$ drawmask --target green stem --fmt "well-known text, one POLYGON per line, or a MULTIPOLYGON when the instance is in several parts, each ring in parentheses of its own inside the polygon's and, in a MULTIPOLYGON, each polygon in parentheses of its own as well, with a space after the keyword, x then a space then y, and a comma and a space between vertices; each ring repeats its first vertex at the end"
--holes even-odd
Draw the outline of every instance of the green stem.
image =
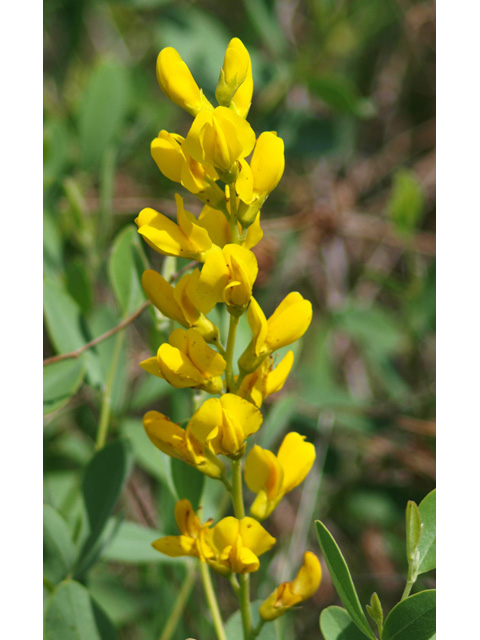
POLYGON ((124 336, 124 333, 119 333, 117 336, 114 348, 114 352, 110 368, 106 385, 104 391, 99 424, 96 441, 96 449, 99 450, 104 447, 107 438, 111 409, 111 396, 116 370, 124 336))
POLYGON ((159 640, 170 640, 173 636, 183 613, 187 603, 190 594, 194 585, 196 576, 196 568, 192 563, 188 569, 187 573, 173 608, 162 633, 159 640))
POLYGON ((216 598, 212 583, 208 565, 204 562, 200 561, 200 567, 201 575, 207 602, 211 612, 218 640, 227 640, 219 608, 218 602, 216 598))
POLYGON ((233 361, 235 342, 237 329, 240 317, 238 316, 230 315, 230 320, 226 351, 225 357, 226 363, 226 369, 225 373, 226 377, 227 392, 233 392, 235 385, 233 371, 233 361))
POLYGON ((257 626, 252 632, 251 636, 251 640, 254 640, 260 633, 266 621, 263 619, 261 617, 257 626))
MULTIPOLYGON (((249 640, 252 630, 252 621, 250 607, 250 589, 249 574, 238 574, 239 587, 238 596, 242 621, 244 640, 249 640)), ((242 481, 241 459, 232 460, 232 500, 236 519, 241 519, 245 517, 245 513, 243 497, 242 481)))

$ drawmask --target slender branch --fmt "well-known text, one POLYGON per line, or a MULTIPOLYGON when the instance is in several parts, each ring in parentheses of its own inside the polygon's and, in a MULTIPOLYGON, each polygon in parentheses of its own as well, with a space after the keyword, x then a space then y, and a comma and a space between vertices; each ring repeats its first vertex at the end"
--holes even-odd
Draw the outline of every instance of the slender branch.
MULTIPOLYGON (((85 351, 106 340, 119 331, 123 329, 133 322, 151 303, 147 300, 133 313, 116 326, 108 331, 75 350, 71 352, 50 357, 43 360, 43 366, 45 366, 68 359, 80 357, 85 351)), ((197 263, 193 260, 183 267, 169 278, 169 282, 172 282, 179 278, 182 274, 197 263)))
POLYGON ((196 568, 192 563, 189 567, 181 588, 169 617, 161 635, 159 640, 170 640, 173 636, 186 606, 189 597, 195 582, 196 574, 196 568))
POLYGON ((213 587, 209 568, 206 562, 200 561, 200 570, 205 593, 212 617, 218 640, 227 640, 219 607, 213 587))

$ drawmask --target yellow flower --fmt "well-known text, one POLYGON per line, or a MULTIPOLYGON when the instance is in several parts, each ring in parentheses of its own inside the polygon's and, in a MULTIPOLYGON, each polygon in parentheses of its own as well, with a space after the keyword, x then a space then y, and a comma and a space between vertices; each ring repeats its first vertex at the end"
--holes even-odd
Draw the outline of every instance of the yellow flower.
POLYGON ((222 375, 226 367, 226 362, 221 355, 209 347, 204 339, 196 329, 176 329, 169 335, 169 342, 161 345, 157 352, 157 356, 148 359, 140 363, 143 369, 152 374, 165 379, 174 387, 179 388, 196 387, 204 390, 212 394, 219 394, 223 387, 222 375))
POLYGON ((150 411, 145 414, 143 421, 144 428, 148 437, 157 448, 168 455, 195 467, 201 472, 213 478, 219 478, 224 471, 224 465, 210 450, 202 445, 191 435, 187 435, 186 431, 167 417, 156 411, 150 411))
POLYGON ((286 435, 276 456, 270 451, 255 445, 247 457, 245 465, 245 480, 247 485, 257 496, 249 511, 257 520, 262 520, 269 516, 279 503, 285 494, 297 487, 305 478, 311 469, 315 459, 315 449, 313 444, 305 442, 305 437, 295 432, 291 432, 286 435))
POLYGON ((258 271, 258 265, 255 255, 247 248, 234 244, 226 244, 222 250, 208 255, 199 277, 198 286, 194 295, 195 306, 204 313, 208 313, 218 302, 225 302, 231 311, 242 313, 251 298, 252 290, 258 271))
POLYGON ((142 285, 146 295, 153 304, 162 314, 187 328, 196 328, 207 342, 217 342, 219 335, 218 327, 204 315, 196 309, 192 300, 201 272, 196 268, 192 273, 186 274, 178 281, 174 287, 165 280, 162 275, 152 270, 146 270, 142 276, 142 285))
POLYGON ((213 166, 223 181, 227 183, 233 182, 236 178, 238 173, 237 161, 249 155, 255 144, 255 133, 247 121, 226 107, 221 106, 212 111, 201 111, 196 117, 187 135, 185 142, 185 148, 194 159, 201 164, 213 166))
POLYGON ((177 210, 177 224, 164 215, 150 208, 143 209, 135 220, 138 227, 138 231, 153 249, 164 255, 186 258, 203 262, 210 253, 220 250, 212 242, 206 230, 199 225, 194 215, 184 209, 182 196, 175 195, 177 210))
POLYGON ((264 132, 259 136, 249 165, 245 160, 240 160, 240 171, 236 183, 236 190, 241 200, 238 210, 238 217, 245 227, 251 224, 271 191, 276 187, 283 174, 285 162, 284 157, 284 142, 275 132, 264 132))
POLYGON ((232 572, 239 574, 249 573, 257 570, 259 566, 258 556, 266 552, 275 544, 276 540, 255 520, 249 517, 238 519, 231 517, 226 517, 210 530, 206 537, 207 544, 214 552, 214 558, 206 561, 217 571, 224 574, 232 572))
POLYGON ((187 426, 187 433, 191 434, 202 444, 208 447, 217 454, 221 453, 228 456, 236 456, 243 453, 245 439, 258 430, 263 420, 261 412, 252 404, 234 394, 227 393, 218 398, 213 398, 205 401, 192 417, 187 426))
POLYGON ((258 367, 264 357, 277 350, 294 342, 304 335, 310 324, 312 316, 312 306, 310 302, 304 299, 299 292, 291 292, 282 301, 271 316, 267 320, 257 301, 252 297, 247 313, 248 320, 253 336, 251 341, 239 360, 239 366, 243 373, 250 373, 258 367))
POLYGON ((311 597, 317 590, 320 584, 322 575, 321 566, 317 557, 311 552, 304 553, 304 562, 295 579, 291 582, 285 582, 278 586, 275 590, 263 603, 258 610, 260 615, 265 621, 270 621, 284 614, 287 610, 311 597))
POLYGON ((161 172, 171 181, 179 183, 205 203, 216 207, 225 208, 225 194, 215 182, 218 178, 216 171, 211 167, 202 165, 193 159, 185 149, 184 138, 177 134, 172 134, 162 129, 151 144, 151 154, 161 172))
POLYGON ((188 499, 182 499, 176 503, 175 510, 175 519, 181 536, 166 536, 153 542, 152 546, 162 553, 171 557, 190 556, 197 557, 203 561, 214 556, 212 551, 204 542, 205 535, 211 525, 211 520, 202 525, 191 504, 188 499))
POLYGON ((273 366, 274 362, 272 356, 265 358, 256 370, 244 378, 237 392, 240 396, 260 407, 266 397, 281 390, 289 374, 293 364, 294 356, 293 352, 289 351, 274 369, 273 366))
POLYGON ((211 110, 214 108, 203 94, 202 90, 197 85, 188 67, 175 49, 171 47, 166 47, 158 55, 156 67, 157 80, 162 90, 171 100, 194 116, 204 109, 211 110))
POLYGON ((247 50, 239 38, 233 38, 228 45, 216 90, 215 96, 219 104, 231 108, 239 115, 244 118, 247 116, 250 106, 253 92, 253 83, 251 61, 247 50))
MULTIPOLYGON (((203 208, 197 221, 198 225, 202 226, 207 230, 212 241, 216 245, 221 248, 228 244, 232 244, 232 232, 230 224, 224 214, 220 211, 206 204, 203 208)), ((263 232, 260 226, 260 214, 258 214, 253 222, 246 231, 245 238, 241 245, 246 248, 250 249, 259 243, 263 236, 263 232)), ((242 230, 240 223, 238 223, 239 236, 242 230)), ((228 204, 226 209, 229 210, 228 204)))

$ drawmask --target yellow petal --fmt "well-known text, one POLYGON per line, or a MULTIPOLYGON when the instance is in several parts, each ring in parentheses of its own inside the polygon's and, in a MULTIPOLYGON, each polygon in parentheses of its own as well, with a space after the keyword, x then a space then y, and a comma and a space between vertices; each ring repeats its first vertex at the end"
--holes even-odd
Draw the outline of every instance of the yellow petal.
POLYGON ((205 401, 198 410, 194 413, 187 426, 187 432, 192 433, 202 444, 206 444, 217 435, 218 431, 221 427, 223 420, 223 413, 222 406, 219 399, 212 398, 205 401))
POLYGON ((150 147, 152 156, 161 172, 170 180, 176 182, 181 182, 182 169, 185 164, 185 157, 181 149, 182 136, 173 135, 164 130, 159 132, 158 137, 153 140, 150 147))
POLYGON ((258 138, 253 155, 251 160, 250 167, 253 178, 253 192, 256 197, 263 197, 269 194, 277 185, 283 174, 285 164, 284 157, 284 144, 282 139, 277 136, 276 132, 264 132, 258 138))
POLYGON ((251 66, 249 54, 241 41, 237 38, 233 38, 228 45, 215 94, 218 103, 225 106, 228 106, 236 92, 244 81, 251 66))
POLYGON ((186 354, 170 344, 164 343, 160 347, 157 353, 157 357, 162 375, 171 385, 177 388, 184 388, 198 386, 202 384, 205 380, 204 376, 194 365, 186 354))
POLYGON ((140 362, 140 366, 146 371, 151 374, 164 379, 162 372, 159 365, 157 357, 152 357, 140 362))
POLYGON ((265 343, 269 350, 273 351, 292 343, 300 338, 306 331, 310 324, 312 316, 312 307, 311 303, 303 298, 299 292, 292 292, 286 296, 266 323, 268 327, 265 343))
POLYGON ((281 466, 278 462, 276 456, 270 451, 255 445, 248 455, 245 463, 244 478, 249 489, 255 493, 259 493, 260 490, 265 490, 272 499, 275 496, 282 483, 283 471, 281 466))
POLYGON ((301 601, 304 601, 312 596, 317 590, 320 584, 322 575, 321 565, 316 555, 310 552, 306 552, 304 555, 304 562, 297 575, 291 584, 291 589, 293 593, 301 597, 301 601))
POLYGON ((173 422, 166 416, 156 411, 148 411, 143 418, 143 424, 148 437, 156 447, 165 453, 173 457, 185 460, 191 460, 185 441, 185 431, 177 424, 173 422))
POLYGON ((195 540, 190 537, 181 535, 182 536, 167 536, 153 542, 152 545, 155 549, 166 555, 171 557, 190 556, 198 556, 196 549, 195 540))
POLYGON ((216 548, 222 551, 226 548, 235 544, 239 534, 240 525, 239 520, 231 516, 229 516, 219 521, 212 529, 213 538, 213 542, 216 548))
POLYGON ((316 455, 314 445, 305 441, 305 437, 295 432, 291 432, 286 435, 280 447, 277 458, 283 470, 283 492, 287 493, 300 484, 306 477, 313 465, 316 455))
POLYGON ((242 201, 249 204, 254 200, 254 190, 253 192, 254 185, 252 171, 249 164, 244 160, 239 161, 240 169, 235 185, 235 187, 237 194, 242 201))
POLYGON ((175 519, 180 533, 191 538, 196 538, 201 528, 201 523, 188 499, 182 499, 177 502, 175 506, 175 519))
POLYGON ((196 250, 200 253, 211 248, 212 242, 208 234, 207 230, 198 225, 196 218, 189 212, 185 210, 183 203, 183 199, 179 194, 175 194, 175 197, 177 209, 177 218, 178 224, 185 237, 188 239, 188 243, 192 250, 196 250))
POLYGON ((206 378, 221 376, 224 372, 226 367, 226 362, 221 354, 209 347, 199 332, 195 329, 190 329, 186 332, 187 342, 187 353, 191 361, 202 374, 206 378))
POLYGON ((144 271, 142 278, 142 286, 146 295, 155 307, 164 315, 176 321, 185 326, 188 325, 185 315, 175 299, 175 292, 173 287, 158 273, 151 269, 144 271))
POLYGON ((176 50, 170 46, 161 51, 157 59, 156 69, 158 82, 163 92, 175 103, 193 115, 196 115, 201 109, 214 109, 205 97, 193 78, 188 68, 176 50))
POLYGON ((239 41, 235 43, 235 47, 239 52, 239 53, 244 59, 248 59, 248 66, 244 80, 235 93, 231 101, 230 106, 237 114, 246 119, 251 104, 253 92, 253 82, 251 61, 248 52, 241 41, 237 39, 233 39, 239 41))
POLYGON ((254 347, 255 355, 259 356, 264 345, 267 334, 268 326, 266 318, 260 306, 252 296, 247 312, 247 317, 253 336, 254 347))
POLYGON ((294 357, 293 351, 289 351, 274 369, 270 370, 266 378, 265 382, 264 397, 266 397, 281 390, 290 372, 293 365, 294 357))
POLYGON ((234 394, 226 393, 220 397, 220 402, 223 409, 231 419, 236 421, 240 425, 245 438, 259 430, 263 420, 262 414, 259 409, 244 399, 234 394))
POLYGON ((263 231, 260 225, 260 214, 257 215, 253 223, 248 227, 245 240, 243 246, 250 249, 258 244, 263 237, 263 231))
POLYGON ((231 242, 231 232, 229 224, 225 216, 222 212, 207 205, 203 209, 197 221, 198 224, 206 229, 213 243, 221 248, 231 242))
POLYGON ((270 549, 275 544, 276 540, 273 536, 270 535, 258 521, 253 518, 245 517, 239 521, 239 534, 241 537, 243 545, 253 551, 258 557, 270 549))

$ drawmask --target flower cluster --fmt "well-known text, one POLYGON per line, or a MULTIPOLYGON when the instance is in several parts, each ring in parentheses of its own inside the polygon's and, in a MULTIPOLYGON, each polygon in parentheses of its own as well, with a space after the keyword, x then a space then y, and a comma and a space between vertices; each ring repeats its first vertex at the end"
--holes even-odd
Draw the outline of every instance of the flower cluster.
MULTIPOLYGON (((261 407, 264 399, 282 388, 293 365, 293 352, 289 350, 278 363, 274 353, 302 337, 311 322, 312 306, 298 291, 288 294, 268 318, 252 294, 259 267, 252 248, 261 240, 260 209, 281 178, 284 168, 284 144, 274 131, 263 132, 257 137, 247 119, 253 92, 252 68, 249 53, 237 37, 228 44, 215 95, 218 104, 215 108, 200 89, 177 51, 170 47, 161 50, 157 62, 157 79, 164 94, 194 117, 186 137, 162 130, 151 144, 151 155, 162 173, 198 198, 204 205, 199 217, 186 210, 181 196, 176 194, 176 221, 150 208, 143 209, 135 220, 140 234, 153 249, 162 254, 196 261, 199 265, 172 285, 159 273, 148 269, 141 280, 146 296, 163 315, 179 324, 155 355, 140 363, 145 370, 177 388, 192 388, 213 396, 200 403, 184 427, 155 410, 144 416, 144 428, 152 443, 163 452, 190 465, 214 479, 220 479, 231 492, 235 516, 225 517, 214 526, 211 520, 202 525, 188 500, 179 500, 174 514, 181 535, 163 537, 152 544, 158 551, 171 556, 195 556, 221 574, 245 576, 259 568, 259 556, 269 550, 276 542, 260 523, 272 513, 285 494, 301 484, 315 461, 315 448, 296 432, 287 433, 277 454, 255 445, 245 459, 244 481, 255 496, 249 517, 245 516, 242 492, 242 459, 247 451, 247 438, 259 430, 263 421, 261 407), (236 364, 233 357, 238 321, 246 313, 252 337, 236 364), (225 347, 219 329, 208 316, 217 304, 224 304, 231 318, 225 347), (225 463, 230 458, 232 473, 230 484, 225 463)), ((322 571, 315 555, 306 552, 303 566, 293 582, 281 584, 259 609, 264 621, 272 620, 317 591, 322 571)), ((239 585, 245 597, 245 580, 239 585)))

